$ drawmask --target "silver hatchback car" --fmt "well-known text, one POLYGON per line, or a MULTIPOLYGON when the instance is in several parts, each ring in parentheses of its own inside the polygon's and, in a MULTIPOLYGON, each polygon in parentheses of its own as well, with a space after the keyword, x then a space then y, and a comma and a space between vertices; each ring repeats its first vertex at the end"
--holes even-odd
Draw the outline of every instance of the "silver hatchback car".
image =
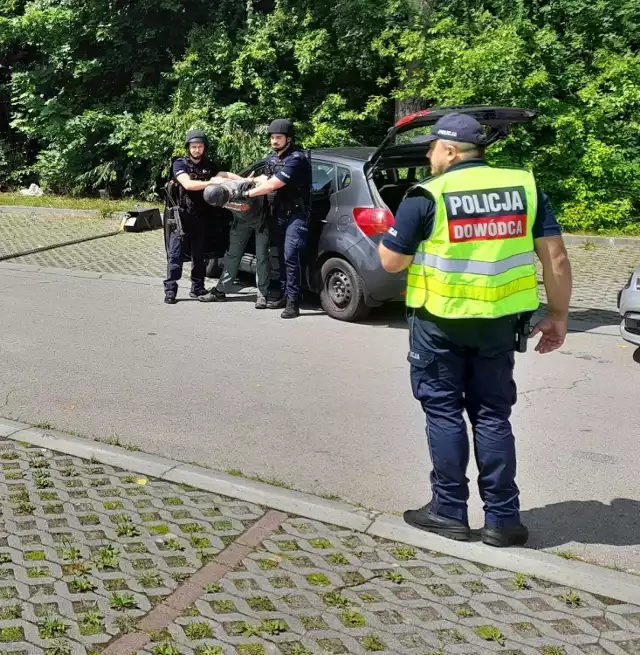
POLYGON ((618 306, 621 317, 622 315, 621 330, 621 335, 624 340, 636 345, 640 346, 640 266, 635 269, 624 288, 618 294, 618 306))

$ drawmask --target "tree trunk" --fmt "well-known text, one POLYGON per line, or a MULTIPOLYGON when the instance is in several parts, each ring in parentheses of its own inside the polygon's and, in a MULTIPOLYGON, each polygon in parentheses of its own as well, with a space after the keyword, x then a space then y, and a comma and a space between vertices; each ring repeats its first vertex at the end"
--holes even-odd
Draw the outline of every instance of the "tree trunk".
MULTIPOLYGON (((395 101, 395 120, 396 122, 403 117, 428 108, 428 102, 421 98, 414 97, 395 101)), ((427 29, 429 23, 429 19, 433 12, 438 0, 409 0, 412 7, 419 13, 425 30, 427 29)), ((411 77, 413 70, 417 69, 419 65, 418 62, 413 62, 409 65, 408 78, 411 77)))

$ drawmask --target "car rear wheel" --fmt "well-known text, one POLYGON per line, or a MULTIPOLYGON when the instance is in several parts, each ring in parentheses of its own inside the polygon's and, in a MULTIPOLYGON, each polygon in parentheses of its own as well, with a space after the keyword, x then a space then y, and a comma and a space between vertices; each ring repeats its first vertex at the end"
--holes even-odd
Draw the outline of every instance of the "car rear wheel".
POLYGON ((330 258, 321 268, 322 289, 320 295, 321 305, 330 317, 340 320, 352 322, 360 320, 367 316, 370 310, 364 300, 364 284, 362 279, 350 263, 340 258, 330 258))

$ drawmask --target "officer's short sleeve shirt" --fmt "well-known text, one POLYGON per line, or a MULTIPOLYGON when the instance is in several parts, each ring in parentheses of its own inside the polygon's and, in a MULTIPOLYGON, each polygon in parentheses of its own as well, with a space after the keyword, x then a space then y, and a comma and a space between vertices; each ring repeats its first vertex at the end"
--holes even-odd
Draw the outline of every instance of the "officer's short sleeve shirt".
POLYGON ((210 177, 214 177, 220 172, 220 168, 215 160, 208 159, 204 159, 197 163, 192 161, 186 157, 180 157, 175 160, 172 167, 172 171, 174 179, 183 174, 191 175, 192 173, 205 174, 210 177))
MULTIPOLYGON (((394 224, 383 238, 382 244, 390 250, 399 254, 412 255, 416 253, 421 242, 430 238, 432 234, 435 220, 435 211, 436 207, 434 199, 428 192, 420 187, 416 187, 400 205, 396 213, 394 224)), ((561 235, 561 228, 553 211, 547 196, 538 190, 537 212, 533 228, 533 239, 561 235)), ((455 165, 456 169, 487 164, 481 160, 472 160, 455 165)))
MULTIPOLYGON (((282 161, 283 166, 281 170, 276 173, 275 178, 286 184, 300 185, 305 184, 310 176, 310 169, 308 160, 304 152, 299 150, 295 150, 285 156, 282 161)), ((273 153, 270 157, 270 163, 273 164, 277 159, 277 155, 273 153)))

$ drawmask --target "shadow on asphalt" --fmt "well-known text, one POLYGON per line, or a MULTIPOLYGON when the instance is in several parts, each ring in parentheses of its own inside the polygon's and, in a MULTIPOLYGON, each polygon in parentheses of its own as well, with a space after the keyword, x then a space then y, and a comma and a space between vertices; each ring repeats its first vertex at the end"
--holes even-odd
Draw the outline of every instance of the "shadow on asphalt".
POLYGON ((571 309, 569 316, 569 330, 580 332, 601 327, 610 327, 619 328, 621 321, 621 317, 619 313, 611 310, 589 309, 571 309))
MULTIPOLYGON (((585 332, 601 327, 619 328, 621 320, 620 314, 616 311, 593 308, 581 308, 575 307, 570 309, 569 318, 569 332, 585 332)), ((373 308, 367 317, 353 325, 360 325, 386 328, 403 329, 408 329, 407 318, 407 310, 403 302, 390 302, 379 307, 373 308)), ((306 316, 322 316, 326 315, 321 306, 319 296, 305 289, 302 300, 301 310, 310 310, 314 312, 306 316)), ((542 303, 532 320, 532 325, 546 315, 547 305, 542 303)), ((270 291, 270 295, 277 296, 278 290, 274 286, 270 291)))
MULTIPOLYGON (((569 315, 569 332, 584 332, 598 328, 607 327, 619 328, 621 319, 619 313, 614 311, 589 308, 572 308, 569 315)), ((402 303, 390 303, 381 307, 373 309, 368 317, 359 323, 374 326, 407 329, 406 309, 402 303)), ((543 303, 532 319, 532 325, 546 315, 547 306, 543 303)))
POLYGON ((366 319, 361 321, 360 324, 378 327, 385 327, 399 329, 408 329, 407 318, 407 310, 404 304, 400 302, 393 302, 373 309, 366 319))
POLYGON ((640 501, 624 498, 615 498, 610 505, 597 501, 567 501, 525 511, 521 514, 523 523, 528 526, 531 536, 528 546, 535 548, 546 548, 564 545, 570 542, 586 544, 599 544, 617 546, 634 546, 640 548, 640 501))

